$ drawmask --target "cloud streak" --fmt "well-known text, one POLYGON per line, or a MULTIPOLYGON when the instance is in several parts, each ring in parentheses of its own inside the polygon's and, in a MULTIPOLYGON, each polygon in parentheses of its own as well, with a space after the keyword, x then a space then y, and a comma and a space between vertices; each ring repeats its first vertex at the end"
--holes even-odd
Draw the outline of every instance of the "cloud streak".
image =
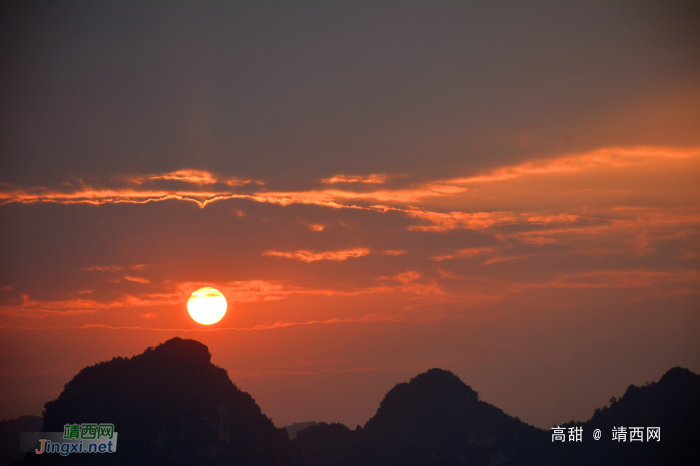
POLYGON ((293 252, 267 251, 262 254, 265 256, 274 256, 298 260, 305 262, 312 262, 325 260, 334 261, 343 261, 349 258, 356 258, 368 255, 370 253, 369 249, 363 248, 354 248, 354 249, 334 251, 329 251, 317 253, 311 252, 312 251, 301 250, 293 252))

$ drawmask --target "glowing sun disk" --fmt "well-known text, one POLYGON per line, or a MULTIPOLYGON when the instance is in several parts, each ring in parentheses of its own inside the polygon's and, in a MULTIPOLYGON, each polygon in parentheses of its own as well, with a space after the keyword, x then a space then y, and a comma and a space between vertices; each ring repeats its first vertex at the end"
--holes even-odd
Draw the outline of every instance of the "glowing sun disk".
POLYGON ((223 294, 215 288, 207 287, 199 289, 192 293, 187 304, 188 311, 193 320, 202 325, 211 325, 221 320, 225 314, 227 309, 227 303, 223 294))

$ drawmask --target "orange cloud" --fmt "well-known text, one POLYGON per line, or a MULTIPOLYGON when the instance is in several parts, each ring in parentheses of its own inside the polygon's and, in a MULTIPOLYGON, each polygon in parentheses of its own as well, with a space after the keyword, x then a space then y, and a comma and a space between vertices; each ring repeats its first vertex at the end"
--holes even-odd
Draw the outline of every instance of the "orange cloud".
POLYGON ((150 281, 150 280, 143 278, 139 277, 125 276, 124 279, 128 281, 146 284, 151 282, 150 281))
POLYGON ((302 250, 294 252, 266 251, 262 255, 283 257, 293 259, 300 260, 306 262, 312 262, 322 260, 342 261, 352 257, 352 258, 361 257, 367 255, 370 251, 365 248, 357 248, 349 250, 331 251, 318 253, 302 250))
POLYGON ((147 182, 163 180, 178 181, 197 185, 221 183, 231 186, 240 186, 253 183, 258 184, 263 184, 262 182, 253 180, 243 179, 235 177, 219 177, 205 170, 187 169, 183 169, 166 173, 133 178, 124 178, 129 183, 141 184, 147 182))
MULTIPOLYGON (((27 330, 63 330, 78 329, 82 330, 99 329, 124 330, 141 330, 156 331, 179 332, 210 332, 233 331, 245 331, 268 330, 294 326, 365 322, 398 321, 402 320, 401 316, 377 314, 370 314, 359 318, 334 318, 323 320, 314 320, 294 322, 295 321, 280 321, 257 325, 250 327, 216 327, 204 328, 200 327, 190 328, 160 328, 133 326, 115 326, 104 324, 87 324, 76 326, 29 327, 15 326, 7 324, 1 324, 0 329, 27 330)), ((150 318, 156 316, 155 314, 145 314, 141 317, 150 318)))
POLYGON ((417 209, 412 209, 404 211, 407 216, 427 221, 429 224, 410 226, 408 230, 421 231, 445 231, 455 229, 470 229, 481 230, 489 228, 497 224, 513 223, 517 221, 517 217, 512 213, 508 212, 481 212, 471 213, 455 212, 443 213, 428 211, 417 209))
POLYGON ((320 224, 316 224, 306 223, 307 228, 310 230, 319 232, 324 230, 325 226, 326 225, 320 224))
POLYGON ((528 254, 524 255, 510 256, 505 256, 495 257, 487 260, 482 263, 482 265, 488 265, 493 263, 502 262, 521 259, 528 258, 533 256, 533 254, 528 254))
POLYGON ((32 300, 29 295, 21 295, 21 304, 13 306, 4 305, 0 307, 0 314, 6 315, 10 317, 45 317, 51 315, 65 316, 98 312, 97 310, 110 307, 92 300, 78 299, 51 301, 44 301, 32 300))
POLYGON ((588 153, 571 155, 545 160, 527 162, 516 166, 497 169, 486 175, 447 180, 448 183, 461 184, 482 183, 507 180, 528 175, 563 173, 570 173, 605 166, 618 168, 631 165, 648 159, 671 158, 688 158, 700 155, 700 148, 695 147, 690 148, 637 147, 633 148, 612 147, 598 150, 588 153))
POLYGON ((152 191, 132 189, 84 189, 71 192, 57 191, 44 188, 39 188, 31 191, 16 189, 0 192, 0 205, 12 203, 22 203, 26 204, 46 202, 68 204, 87 204, 98 205, 114 203, 126 203, 141 204, 171 200, 178 200, 196 203, 199 207, 204 207, 208 204, 218 200, 238 198, 254 198, 250 196, 240 195, 224 192, 188 191, 152 191))
POLYGON ((695 288, 700 282, 700 272, 695 270, 653 271, 641 269, 631 270, 605 270, 567 274, 563 274, 553 280, 538 284, 520 285, 519 288, 545 288, 549 287, 560 288, 593 289, 604 288, 644 288, 660 282, 692 284, 695 288))
POLYGON ((424 199, 451 196, 465 192, 467 188, 439 183, 435 183, 412 189, 390 190, 383 190, 367 192, 359 192, 344 190, 328 190, 314 191, 258 193, 254 195, 255 200, 283 205, 300 204, 312 204, 330 207, 341 208, 345 207, 358 208, 355 206, 343 204, 339 201, 360 201, 406 203, 416 202, 424 199))
MULTIPOLYGON (((462 200, 467 195, 471 205, 477 200, 488 199, 483 190, 486 185, 499 185, 505 181, 537 176, 579 173, 596 173, 601 170, 627 170, 636 167, 649 167, 648 163, 663 164, 696 158, 700 155, 700 148, 641 147, 637 148, 606 148, 582 154, 569 155, 545 160, 529 161, 515 166, 499 168, 484 175, 433 181, 414 186, 370 191, 346 189, 280 192, 258 192, 251 194, 241 194, 228 190, 163 190, 143 189, 140 185, 147 181, 172 180, 187 182, 195 187, 204 185, 223 184, 230 186, 261 182, 231 178, 218 178, 207 171, 187 169, 162 174, 148 175, 128 181, 133 185, 127 188, 96 188, 81 184, 78 189, 71 190, 70 186, 57 190, 41 187, 23 189, 4 184, 0 190, 0 204, 15 203, 55 202, 64 204, 83 203, 98 205, 109 203, 143 203, 173 200, 193 202, 202 208, 213 202, 229 199, 246 199, 257 202, 272 203, 284 206, 294 204, 311 204, 334 208, 368 209, 352 203, 359 202, 406 204, 435 200, 455 201, 462 200), (468 185, 481 187, 474 192, 468 191, 468 185)), ((409 215, 422 217, 436 224, 433 230, 440 231, 453 228, 471 228, 484 213, 463 212, 458 210, 450 213, 433 212, 423 208, 409 215)), ((384 174, 362 176, 337 175, 322 181, 331 184, 380 184, 389 176, 384 174)), ((520 187, 517 196, 536 194, 536 189, 532 194, 520 187)), ((500 196, 507 196, 510 191, 501 189, 500 196)), ((656 171, 652 170, 646 176, 652 176, 656 171)), ((403 210, 414 210, 407 206, 403 210)))
POLYGON ((436 256, 432 257, 433 260, 440 261, 448 259, 459 258, 469 258, 474 257, 481 254, 492 252, 497 250, 499 248, 493 247, 483 247, 481 248, 467 248, 458 250, 451 254, 436 256))
POLYGON ((146 270, 151 267, 151 264, 137 264, 129 266, 129 269, 134 270, 146 270))
POLYGON ((91 271, 123 271, 124 269, 123 267, 114 265, 112 266, 96 266, 92 267, 84 268, 84 270, 91 271))
POLYGON ((212 174, 206 171, 190 169, 184 169, 158 175, 151 175, 138 178, 132 180, 133 182, 138 184, 149 181, 160 180, 173 180, 196 184, 212 184, 218 181, 212 174))
POLYGON ((372 175, 362 176, 336 175, 330 178, 322 179, 321 181, 326 184, 347 183, 379 184, 383 183, 387 180, 388 176, 385 174, 370 174, 372 175))
POLYGON ((400 250, 385 250, 380 252, 382 253, 380 254, 392 256, 397 256, 402 255, 406 253, 406 251, 400 250))

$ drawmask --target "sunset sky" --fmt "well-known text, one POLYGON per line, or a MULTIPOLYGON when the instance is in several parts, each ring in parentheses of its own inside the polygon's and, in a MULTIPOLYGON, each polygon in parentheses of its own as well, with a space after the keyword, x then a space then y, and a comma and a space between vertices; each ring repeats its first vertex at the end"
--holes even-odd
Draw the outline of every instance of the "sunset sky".
POLYGON ((118 356, 132 356, 175 336, 202 341, 235 384, 249 393, 277 426, 310 420, 364 425, 389 389, 434 366, 451 370, 489 402, 537 427, 587 418, 630 385, 655 380, 676 364, 700 373, 700 8, 690 2, 8 2, 0 11, 0 420, 40 412, 83 367, 118 356), (215 287, 230 305, 222 321, 208 327, 195 323, 187 313, 187 298, 200 287, 215 287))

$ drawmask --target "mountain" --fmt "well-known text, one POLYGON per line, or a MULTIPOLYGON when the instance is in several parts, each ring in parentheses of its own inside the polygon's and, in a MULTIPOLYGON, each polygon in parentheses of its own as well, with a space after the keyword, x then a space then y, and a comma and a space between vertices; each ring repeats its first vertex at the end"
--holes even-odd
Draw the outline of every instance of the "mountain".
POLYGON ((318 425, 318 423, 311 421, 304 422, 297 422, 287 426, 282 427, 287 431, 290 440, 295 439, 298 431, 305 429, 309 427, 318 425))
POLYGON ((494 406, 479 400, 478 394, 451 372, 439 369, 432 369, 406 382, 399 384, 387 393, 375 415, 364 426, 353 431, 340 424, 322 424, 299 431, 295 444, 305 450, 305 461, 309 466, 344 465, 391 466, 473 464, 471 465, 540 464, 545 453, 542 447, 548 439, 548 433, 513 418, 494 406))
POLYGON ((43 419, 38 416, 25 415, 15 419, 0 421, 0 466, 5 466, 14 461, 19 461, 24 457, 24 453, 21 453, 19 448, 20 444, 20 432, 37 432, 41 431, 43 424, 43 419))
POLYGON ((535 428, 507 415, 494 406, 479 400, 478 394, 448 370, 432 369, 394 387, 385 397, 375 415, 363 427, 352 430, 341 424, 321 424, 299 431, 293 444, 304 449, 304 464, 311 466, 475 465, 552 465, 650 466, 667 464, 694 466, 700 464, 700 376, 686 369, 671 368, 659 381, 639 387, 630 385, 621 399, 611 398, 611 405, 597 410, 589 421, 564 423, 566 442, 552 442, 552 431, 535 428), (660 441, 647 442, 646 433, 643 442, 623 442, 612 442, 612 428, 621 427, 660 427, 660 441), (582 442, 570 442, 568 436, 569 427, 582 427, 582 442), (598 442, 592 437, 595 429, 601 429, 602 437, 598 442))
MULTIPOLYGON (((629 387, 620 399, 612 398, 610 405, 596 410, 590 421, 564 423, 561 428, 582 428, 582 442, 552 442, 552 431, 535 428, 480 400, 478 393, 449 371, 434 368, 392 388, 385 396, 375 414, 366 424, 353 430, 339 423, 297 423, 287 427, 297 435, 293 441, 288 440, 287 429, 277 429, 249 395, 235 387, 224 370, 212 364, 208 348, 197 341, 175 338, 132 358, 117 358, 84 369, 71 380, 57 399, 46 404, 43 415, 44 431, 62 433, 65 423, 113 423, 119 435, 117 454, 105 455, 75 454, 65 458, 57 454, 27 455, 22 465, 63 463, 80 464, 179 465, 275 465, 279 446, 287 450, 304 449, 304 456, 284 454, 283 465, 342 466, 552 465, 700 465, 700 396, 700 376, 678 366, 668 371, 658 382, 629 387), (612 428, 617 427, 660 427, 660 441, 612 442, 612 428), (594 441, 593 429, 600 429, 604 437, 594 441)), ((9 439, 19 431, 37 431, 38 418, 27 417, 0 423, 0 437, 16 450, 18 441, 9 439)))
POLYGON ((649 383, 640 387, 631 384, 621 398, 611 398, 610 405, 596 410, 591 419, 583 423, 569 422, 564 427, 582 427, 584 438, 580 444, 564 442, 553 445, 551 464, 558 464, 585 465, 593 464, 623 466, 648 466, 664 464, 683 465, 700 465, 700 376, 687 369, 676 367, 666 372, 658 382, 649 383), (647 441, 645 428, 642 442, 630 442, 629 427, 660 427, 660 441, 647 441), (612 441, 612 428, 621 426, 627 429, 626 442, 612 441), (593 440, 592 435, 595 429, 601 429, 602 437, 599 441, 593 440))
MULTIPOLYGON (((57 399, 46 404, 44 414, 44 432, 62 432, 66 423, 113 423, 119 435, 117 453, 104 455, 74 454, 69 457, 72 464, 95 463, 142 465, 156 465, 275 464, 277 445, 288 446, 286 430, 276 428, 263 413, 250 395, 238 389, 230 380, 225 370, 212 364, 209 349, 198 341, 174 338, 131 358, 117 358, 83 369, 70 381, 57 399), (271 450, 267 452, 233 451, 229 450, 271 450)), ((45 464, 67 459, 55 454, 28 455, 23 464, 45 464)))

